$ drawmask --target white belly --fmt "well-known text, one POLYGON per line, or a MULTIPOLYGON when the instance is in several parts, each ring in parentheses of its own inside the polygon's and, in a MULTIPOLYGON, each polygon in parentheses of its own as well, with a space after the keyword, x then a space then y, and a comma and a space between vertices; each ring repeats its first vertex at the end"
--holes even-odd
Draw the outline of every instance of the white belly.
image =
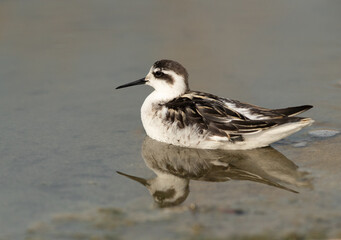
POLYGON ((146 99, 141 109, 141 119, 145 130, 148 136, 155 140, 166 143, 171 144, 178 146, 185 147, 205 149, 223 149, 227 147, 227 145, 231 145, 233 150, 233 144, 227 141, 219 141, 211 140, 207 131, 203 131, 194 125, 186 126, 183 128, 179 128, 176 121, 173 123, 166 121, 166 116, 167 110, 165 107, 158 109, 160 110, 155 111, 157 106, 150 104, 146 99))
POLYGON ((147 108, 144 104, 141 109, 141 117, 144 128, 148 136, 156 140, 167 143, 179 146, 191 147, 198 148, 201 142, 205 141, 205 134, 198 134, 198 130, 195 126, 191 127, 179 128, 176 123, 172 123, 165 121, 165 114, 166 109, 154 112, 151 108, 147 108))

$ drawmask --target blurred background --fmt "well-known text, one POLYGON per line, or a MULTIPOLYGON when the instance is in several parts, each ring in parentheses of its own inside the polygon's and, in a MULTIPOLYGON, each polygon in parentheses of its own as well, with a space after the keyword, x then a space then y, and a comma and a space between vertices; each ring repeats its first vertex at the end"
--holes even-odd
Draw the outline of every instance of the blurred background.
POLYGON ((78 226, 98 208, 115 209, 128 216, 133 215, 132 225, 117 223, 105 236, 146 239, 170 238, 217 237, 270 233, 274 228, 279 237, 293 232, 308 237, 313 228, 318 230, 317 236, 340 236, 341 216, 341 196, 334 189, 341 180, 337 171, 340 167, 340 136, 324 139, 308 134, 314 130, 331 130, 336 134, 341 128, 341 2, 336 0, 242 1, 173 1, 73 0, 69 1, 17 0, 1 0, 0 5, 0 239, 73 239, 75 235, 105 239, 102 230, 78 226), (146 190, 116 174, 117 169, 151 178, 154 174, 144 164, 140 151, 145 134, 140 119, 140 106, 151 90, 146 85, 115 91, 116 86, 144 77, 154 62, 163 58, 177 60, 186 67, 190 75, 190 88, 271 108, 310 104, 315 107, 304 115, 316 120, 313 126, 274 146, 314 178, 314 190, 306 190, 297 195, 253 183, 237 182, 222 184, 193 183, 192 193, 184 205, 201 204, 211 209, 229 206, 242 208, 250 213, 245 216, 237 216, 212 210, 199 214, 196 219, 186 210, 161 210, 152 205, 152 200, 146 190), (56 220, 61 213, 67 220, 67 227, 56 220))

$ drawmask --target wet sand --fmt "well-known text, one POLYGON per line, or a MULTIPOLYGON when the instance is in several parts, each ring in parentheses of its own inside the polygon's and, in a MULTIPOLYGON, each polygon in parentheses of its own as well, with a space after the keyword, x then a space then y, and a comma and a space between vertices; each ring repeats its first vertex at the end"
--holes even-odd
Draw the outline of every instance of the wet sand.
POLYGON ((173 2, 146 1, 135 3, 124 1, 21 1, 0 1, 0 193, 0 239, 174 239, 320 239, 341 237, 341 195, 339 191, 341 160, 341 135, 321 139, 308 132, 323 129, 341 131, 341 89, 339 85, 341 77, 341 4, 337 1, 302 0, 298 1, 219 1, 173 2), (272 146, 276 150, 298 168, 292 174, 302 173, 302 180, 306 185, 295 184, 291 175, 276 174, 276 170, 267 168, 260 164, 257 169, 271 170, 272 181, 299 192, 298 194, 262 183, 246 180, 232 180, 225 182, 189 181, 190 192, 184 202, 172 208, 159 208, 148 191, 143 185, 119 175, 117 171, 147 179, 155 178, 155 172, 146 165, 141 153, 145 134, 140 121, 139 109, 144 99, 152 90, 143 86, 114 91, 115 86, 143 77, 154 61, 162 58, 174 59, 185 65, 189 72, 191 89, 204 91, 270 108, 276 108, 306 104, 314 105, 313 109, 303 115, 315 119, 314 125, 272 146))

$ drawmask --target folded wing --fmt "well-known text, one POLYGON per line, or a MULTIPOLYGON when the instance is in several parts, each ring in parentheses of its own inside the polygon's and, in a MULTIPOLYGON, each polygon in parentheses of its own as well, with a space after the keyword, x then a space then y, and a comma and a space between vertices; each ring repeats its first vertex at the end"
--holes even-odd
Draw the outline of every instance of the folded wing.
POLYGON ((284 109, 271 110, 247 104, 244 104, 237 101, 217 97, 213 95, 196 92, 191 92, 164 104, 168 109, 166 116, 166 121, 176 122, 179 128, 183 128, 187 126, 194 125, 202 132, 207 131, 209 135, 221 137, 229 141, 244 141, 243 135, 248 134, 252 134, 261 131, 286 123, 299 121, 303 118, 294 117, 290 117, 310 108, 308 105, 284 109))

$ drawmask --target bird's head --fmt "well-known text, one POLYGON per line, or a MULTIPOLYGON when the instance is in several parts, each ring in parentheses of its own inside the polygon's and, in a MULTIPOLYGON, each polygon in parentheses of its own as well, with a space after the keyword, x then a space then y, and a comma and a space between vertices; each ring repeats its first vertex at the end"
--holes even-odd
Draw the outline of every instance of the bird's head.
POLYGON ((117 89, 123 88, 136 85, 145 84, 150 86, 154 88, 156 92, 174 97, 180 96, 189 90, 188 81, 188 74, 186 69, 179 63, 175 61, 171 60, 160 60, 155 62, 146 76, 146 77, 130 83, 122 85, 116 88, 117 89))

